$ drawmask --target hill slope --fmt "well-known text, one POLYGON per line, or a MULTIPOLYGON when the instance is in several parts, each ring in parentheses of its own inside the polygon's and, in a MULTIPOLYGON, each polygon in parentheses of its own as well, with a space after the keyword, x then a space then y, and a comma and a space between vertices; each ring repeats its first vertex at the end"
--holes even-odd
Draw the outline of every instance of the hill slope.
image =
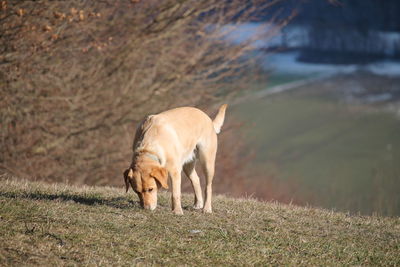
MULTIPOLYGON (((350 216, 346 214, 317 209, 261 202, 250 199, 233 199, 217 195, 214 200, 214 213, 210 215, 186 208, 183 216, 174 216, 170 211, 168 193, 161 193, 158 208, 153 212, 141 210, 135 196, 125 194, 122 189, 103 187, 76 187, 58 184, 51 185, 34 182, 20 181, 3 177, 0 184, 0 265, 19 265, 133 265, 137 264, 196 265, 208 266, 223 265, 263 265, 267 264, 304 265, 400 265, 400 218, 394 218, 350 216)), ((183 205, 189 207, 192 201, 192 196, 186 194, 183 198, 183 205)))

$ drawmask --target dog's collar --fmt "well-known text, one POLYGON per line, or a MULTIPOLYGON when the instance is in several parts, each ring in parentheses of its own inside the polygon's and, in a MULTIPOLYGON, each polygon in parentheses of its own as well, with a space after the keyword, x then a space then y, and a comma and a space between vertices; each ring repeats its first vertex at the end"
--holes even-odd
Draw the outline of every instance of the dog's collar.
POLYGON ((154 154, 147 152, 145 152, 144 155, 145 155, 151 159, 155 161, 156 161, 161 164, 161 162, 158 156, 154 154))
POLYGON ((161 164, 161 160, 155 153, 150 151, 144 150, 145 151, 141 151, 137 153, 138 157, 139 155, 143 155, 159 163, 160 164, 161 164))
POLYGON ((155 153, 146 149, 145 149, 134 152, 133 161, 134 163, 137 159, 139 157, 145 156, 161 164, 161 160, 159 156, 155 153))

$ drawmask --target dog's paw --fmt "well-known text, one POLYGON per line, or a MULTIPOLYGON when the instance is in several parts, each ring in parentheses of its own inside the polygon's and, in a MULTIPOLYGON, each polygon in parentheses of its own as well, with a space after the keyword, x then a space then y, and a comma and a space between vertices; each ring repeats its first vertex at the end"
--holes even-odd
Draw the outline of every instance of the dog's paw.
POLYGON ((193 209, 198 210, 203 208, 203 203, 196 203, 193 205, 193 209))
POLYGON ((203 213, 212 213, 212 209, 210 208, 203 208, 203 213))
POLYGON ((183 215, 183 213, 182 209, 178 209, 180 210, 173 210, 173 213, 176 215, 183 215))

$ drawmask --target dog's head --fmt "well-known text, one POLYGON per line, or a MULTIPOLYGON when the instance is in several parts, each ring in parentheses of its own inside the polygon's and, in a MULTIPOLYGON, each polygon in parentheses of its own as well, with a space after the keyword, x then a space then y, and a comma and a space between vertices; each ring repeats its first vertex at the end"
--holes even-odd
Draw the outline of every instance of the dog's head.
POLYGON ((139 197, 142 208, 147 209, 154 210, 157 206, 157 194, 158 190, 162 187, 168 189, 168 175, 166 169, 162 167, 154 165, 146 165, 138 167, 132 167, 124 171, 124 179, 126 187, 126 191, 127 193, 130 185, 133 190, 139 197))

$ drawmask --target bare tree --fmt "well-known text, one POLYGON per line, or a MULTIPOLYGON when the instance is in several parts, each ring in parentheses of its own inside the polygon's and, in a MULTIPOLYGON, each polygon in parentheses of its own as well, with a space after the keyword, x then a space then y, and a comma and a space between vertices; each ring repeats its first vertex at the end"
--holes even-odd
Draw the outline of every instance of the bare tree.
MULTIPOLYGON (((1 123, 0 144, 0 169, 24 177, 30 177, 50 181, 69 181, 75 183, 120 184, 120 171, 128 165, 135 124, 146 114, 157 112, 172 106, 197 105, 206 108, 222 99, 226 100, 236 92, 246 88, 257 80, 263 78, 254 58, 247 55, 253 50, 252 41, 263 36, 257 36, 237 46, 226 41, 227 25, 234 26, 251 19, 257 12, 266 11, 280 1, 231 1, 209 0, 205 1, 185 0, 79 1, 68 1, 1 1, 0 57, 0 119, 1 123)), ((276 25, 284 23, 281 19, 276 25)))

